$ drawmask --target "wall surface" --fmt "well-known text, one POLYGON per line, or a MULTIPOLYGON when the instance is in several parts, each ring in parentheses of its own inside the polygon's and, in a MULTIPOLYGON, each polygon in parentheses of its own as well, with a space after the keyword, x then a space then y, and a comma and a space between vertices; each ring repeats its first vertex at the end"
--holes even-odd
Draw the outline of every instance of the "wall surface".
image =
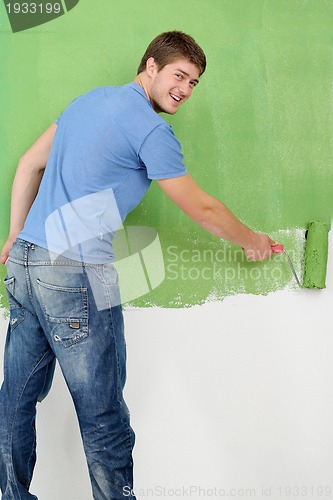
MULTIPOLYGON (((272 498, 333 499, 333 369, 332 356, 333 242, 331 234, 327 290, 298 290, 284 256, 276 256, 266 263, 247 263, 237 248, 208 235, 196 226, 165 197, 153 184, 144 200, 125 222, 129 236, 136 235, 135 225, 147 229, 149 236, 138 250, 145 264, 142 292, 132 295, 125 311, 128 352, 128 379, 126 393, 137 438, 135 457, 137 498, 272 498)), ((101 85, 121 85, 132 80, 144 49, 153 37, 165 30, 178 29, 191 33, 207 53, 208 67, 192 97, 174 117, 166 117, 182 143, 186 167, 203 188, 226 203, 240 219, 257 230, 266 232, 286 245, 300 276, 303 272, 304 232, 310 220, 330 220, 333 214, 332 86, 333 66, 332 50, 333 0, 140 0, 60 1, 63 14, 49 22, 13 33, 5 6, 9 1, 0 3, 0 86, 2 179, 0 185, 0 241, 5 242, 9 227, 10 190, 18 158, 77 95, 101 85)), ((38 409, 38 460, 32 490, 42 500, 91 500, 90 487, 74 409, 58 368, 51 393, 38 409)), ((7 320, 1 318, 0 353, 4 345, 7 320)), ((125 276, 121 283, 125 294, 134 286, 125 276)))
MULTIPOLYGON (((220 498, 271 499, 333 499, 333 361, 333 321, 332 312, 333 290, 333 238, 331 234, 327 289, 322 291, 310 290, 289 290, 274 292, 267 296, 237 295, 222 301, 186 309, 126 309, 125 315, 128 356, 128 376, 126 398, 137 437, 134 456, 135 464, 135 487, 139 500, 220 498)), ((38 436, 38 458, 32 490, 40 500, 92 500, 87 470, 73 406, 60 372, 57 366, 54 384, 46 400, 38 406, 37 426, 38 436)), ((5 336, 0 336, 1 352, 5 336)))

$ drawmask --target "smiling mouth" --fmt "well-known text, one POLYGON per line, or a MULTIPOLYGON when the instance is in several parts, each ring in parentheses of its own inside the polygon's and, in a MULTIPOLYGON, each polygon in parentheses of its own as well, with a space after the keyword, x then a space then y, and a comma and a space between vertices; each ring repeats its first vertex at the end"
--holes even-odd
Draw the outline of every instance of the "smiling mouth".
POLYGON ((170 93, 170 95, 174 101, 176 101, 178 104, 181 100, 181 97, 178 96, 174 94, 170 93))

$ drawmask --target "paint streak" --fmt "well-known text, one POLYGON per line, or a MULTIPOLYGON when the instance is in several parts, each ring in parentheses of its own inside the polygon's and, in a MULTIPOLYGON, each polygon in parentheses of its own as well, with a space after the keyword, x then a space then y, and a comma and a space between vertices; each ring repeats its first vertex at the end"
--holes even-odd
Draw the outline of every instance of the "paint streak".
MULTIPOLYGON (((228 296, 242 293, 266 295, 271 292, 283 289, 298 291, 298 287, 284 254, 274 255, 268 260, 263 262, 253 262, 247 261, 241 249, 227 242, 222 242, 199 240, 189 240, 178 246, 174 242, 165 248, 165 279, 161 285, 149 294, 131 302, 132 306, 143 307, 156 306, 177 308, 223 300, 228 296), (168 298, 167 304, 164 302, 168 298)), ((284 244, 295 266, 296 271, 302 280, 304 269, 305 230, 301 229, 272 232, 272 237, 284 244)))

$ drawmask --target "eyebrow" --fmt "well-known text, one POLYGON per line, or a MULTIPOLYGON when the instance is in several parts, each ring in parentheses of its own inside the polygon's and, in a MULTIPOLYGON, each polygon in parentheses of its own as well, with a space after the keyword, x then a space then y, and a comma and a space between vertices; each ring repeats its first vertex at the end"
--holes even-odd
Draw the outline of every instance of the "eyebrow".
MULTIPOLYGON (((178 71, 184 74, 185 76, 190 77, 190 75, 186 72, 183 70, 179 68, 175 70, 178 71)), ((193 81, 197 83, 199 83, 199 80, 197 79, 191 79, 191 81, 193 81)))

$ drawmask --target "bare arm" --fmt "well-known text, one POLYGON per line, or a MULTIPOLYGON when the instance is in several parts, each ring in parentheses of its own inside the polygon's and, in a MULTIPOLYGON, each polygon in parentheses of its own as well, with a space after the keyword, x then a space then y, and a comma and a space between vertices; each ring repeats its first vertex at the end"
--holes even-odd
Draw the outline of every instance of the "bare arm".
POLYGON ((202 190, 189 174, 185 176, 157 181, 162 190, 195 222, 212 234, 219 237, 230 241, 243 247, 246 257, 252 260, 263 260, 272 254, 271 247, 277 244, 266 235, 254 232, 239 221, 225 205, 202 190))
POLYGON ((19 232, 23 229, 24 223, 33 202, 37 194, 39 187, 49 155, 57 125, 53 123, 26 152, 20 159, 18 165, 13 184, 11 200, 10 234, 7 241, 1 253, 0 263, 4 265, 7 261, 9 252, 19 232))

